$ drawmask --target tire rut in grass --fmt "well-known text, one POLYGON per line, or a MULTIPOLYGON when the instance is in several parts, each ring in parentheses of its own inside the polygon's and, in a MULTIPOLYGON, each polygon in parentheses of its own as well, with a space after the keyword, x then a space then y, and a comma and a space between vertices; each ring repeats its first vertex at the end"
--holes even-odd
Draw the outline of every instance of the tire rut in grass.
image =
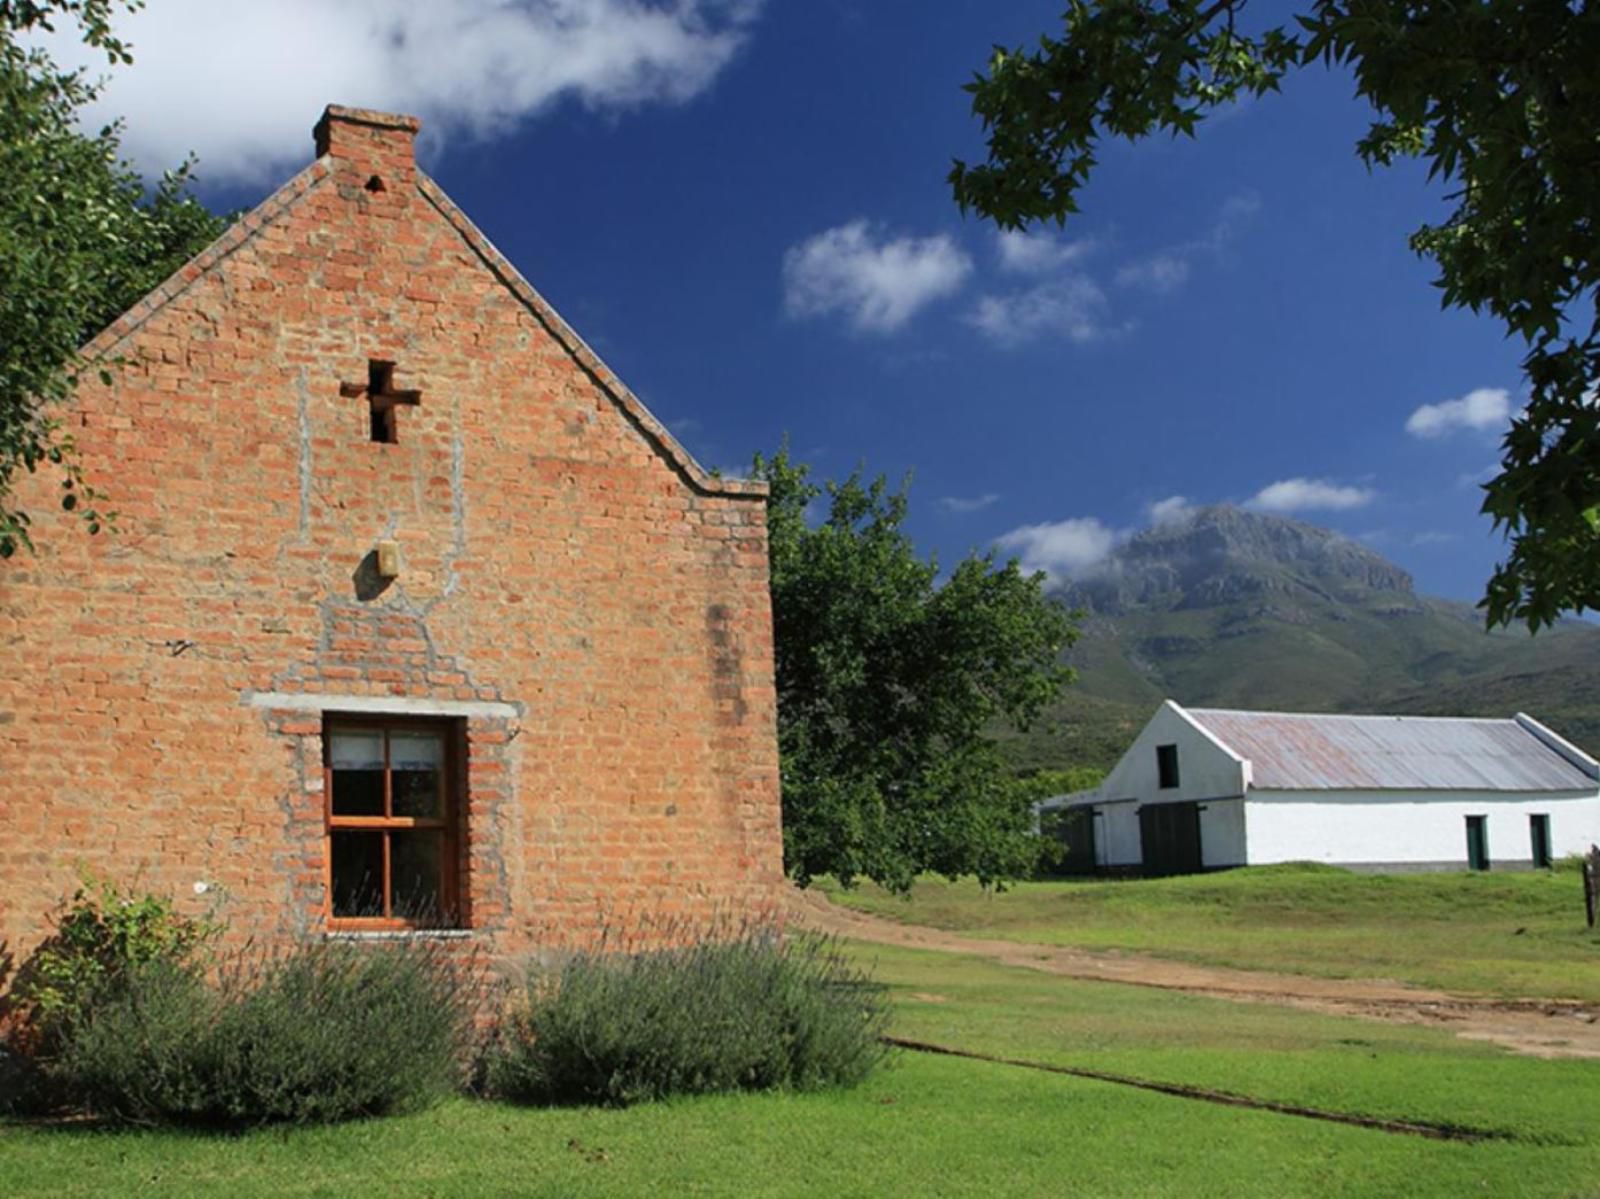
POLYGON ((1263 1100, 1236 1093, 1146 1079, 1080 1067, 1066 1066, 998 1056, 894 1036, 884 1036, 884 1043, 909 1051, 953 1057, 1065 1075, 1215 1104, 1324 1121, 1390 1133, 1457 1142, 1514 1141, 1523 1139, 1510 1131, 1424 1121, 1396 1120, 1263 1100))

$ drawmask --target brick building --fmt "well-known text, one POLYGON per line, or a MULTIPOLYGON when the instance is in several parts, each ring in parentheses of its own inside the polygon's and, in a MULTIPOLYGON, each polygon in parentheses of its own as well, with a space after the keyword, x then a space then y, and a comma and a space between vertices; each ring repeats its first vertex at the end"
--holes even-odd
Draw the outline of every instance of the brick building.
POLYGON ((416 119, 333 106, 316 128, 317 159, 90 345, 91 355, 122 359, 111 386, 85 384, 67 418, 89 476, 108 492, 118 529, 93 539, 54 508, 54 478, 23 479, 18 502, 36 514, 39 551, 0 565, 0 956, 25 957, 81 869, 179 898, 192 911, 218 899, 232 927, 265 938, 451 928, 502 959, 640 912, 695 917, 770 910, 782 877, 764 486, 705 473, 413 161, 416 119))

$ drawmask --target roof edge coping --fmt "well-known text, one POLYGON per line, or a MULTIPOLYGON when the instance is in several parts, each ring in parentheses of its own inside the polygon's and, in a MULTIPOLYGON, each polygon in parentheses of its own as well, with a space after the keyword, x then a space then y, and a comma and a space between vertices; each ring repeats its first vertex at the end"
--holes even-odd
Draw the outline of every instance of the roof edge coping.
POLYGON ((224 259, 253 240, 258 233, 332 172, 329 163, 316 158, 228 227, 222 234, 79 348, 79 357, 93 359, 104 355, 119 342, 131 335, 224 259))
POLYGON ((1514 719, 1515 723, 1590 779, 1600 781, 1600 762, 1526 713, 1518 712, 1514 719))
POLYGON ((496 275, 601 386, 695 488, 703 492, 746 498, 765 498, 770 492, 765 481, 718 476, 706 471, 659 420, 499 250, 435 181, 419 168, 416 179, 419 190, 455 228, 496 275))
POLYGON ((1297 712, 1261 709, 1197 708, 1187 710, 1194 714, 1213 714, 1231 716, 1260 716, 1317 719, 1402 721, 1501 724, 1517 723, 1512 717, 1452 716, 1388 713, 1306 712, 1297 712))
MULTIPOLYGON (((1163 704, 1172 710, 1209 741, 1237 763, 1241 771, 1241 793, 1249 791, 1253 784, 1253 765, 1251 759, 1245 757, 1233 749, 1203 724, 1201 718, 1169 698, 1163 704)), ((1196 712, 1205 712, 1203 708, 1196 712)))
POLYGON ((343 121, 377 127, 407 130, 414 133, 421 129, 421 118, 410 115, 336 104, 328 104, 317 122, 318 127, 334 121, 343 121))

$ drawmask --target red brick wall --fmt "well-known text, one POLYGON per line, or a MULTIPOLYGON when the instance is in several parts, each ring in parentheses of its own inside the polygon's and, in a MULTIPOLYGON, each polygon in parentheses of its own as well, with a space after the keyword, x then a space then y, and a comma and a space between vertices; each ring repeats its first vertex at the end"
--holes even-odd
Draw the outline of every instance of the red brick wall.
POLYGON ((464 883, 474 941, 498 959, 591 934, 605 915, 700 918, 770 909, 782 876, 764 507, 759 488, 708 479, 413 167, 414 123, 355 112, 320 127, 325 154, 180 277, 130 314, 92 347, 125 360, 113 386, 86 386, 69 418, 89 476, 108 492, 118 531, 94 539, 53 509, 56 479, 27 480, 19 498, 36 513, 40 553, 0 564, 0 951, 24 957, 81 867, 200 908, 219 895, 232 928, 263 939, 324 930, 325 853, 319 715, 262 705, 268 693, 337 694, 509 705, 511 714, 469 718, 464 883), (421 404, 398 412, 398 444, 371 442, 366 401, 340 395, 341 382, 365 383, 369 358, 396 361, 396 386, 421 389, 421 404), (362 560, 385 537, 401 546, 401 575, 380 592, 362 560))

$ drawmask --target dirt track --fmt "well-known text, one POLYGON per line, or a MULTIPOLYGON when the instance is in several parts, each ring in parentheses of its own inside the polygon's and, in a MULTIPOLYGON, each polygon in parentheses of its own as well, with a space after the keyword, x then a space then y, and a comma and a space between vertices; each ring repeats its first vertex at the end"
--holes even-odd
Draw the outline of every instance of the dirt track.
POLYGON ((975 937, 883 919, 838 906, 816 891, 792 891, 792 918, 802 927, 862 941, 964 954, 1071 978, 1159 988, 1241 1002, 1277 1004, 1333 1014, 1446 1028, 1462 1038, 1489 1041, 1530 1056, 1600 1058, 1600 1008, 1570 1001, 1526 999, 1509 1000, 1434 991, 1385 980, 1323 978, 1184 963, 1140 954, 1102 952, 975 937))

